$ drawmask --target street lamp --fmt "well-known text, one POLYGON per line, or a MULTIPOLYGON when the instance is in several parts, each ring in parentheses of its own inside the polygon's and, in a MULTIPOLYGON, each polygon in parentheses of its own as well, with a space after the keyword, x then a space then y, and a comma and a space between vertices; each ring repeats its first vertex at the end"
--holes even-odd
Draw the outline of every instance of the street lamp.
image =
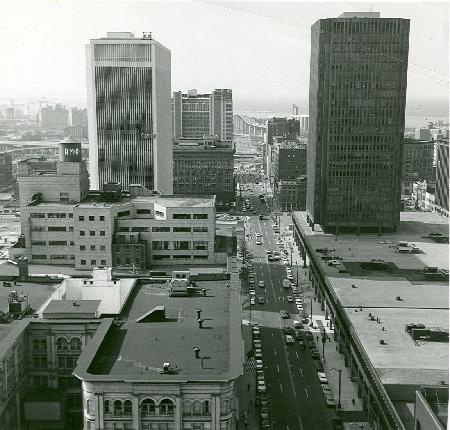
POLYGON ((325 345, 327 337, 325 328, 323 328, 322 337, 322 354, 324 362, 325 362, 325 345))
POLYGON ((339 376, 338 396, 338 403, 337 408, 340 409, 341 409, 341 379, 342 369, 330 368, 330 370, 334 370, 338 372, 339 376))

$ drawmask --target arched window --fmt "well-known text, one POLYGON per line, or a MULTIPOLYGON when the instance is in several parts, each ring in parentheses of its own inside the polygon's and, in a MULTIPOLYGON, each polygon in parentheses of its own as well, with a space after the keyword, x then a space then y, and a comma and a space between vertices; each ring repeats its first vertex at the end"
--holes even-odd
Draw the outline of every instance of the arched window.
POLYGON ((87 407, 87 413, 92 414, 90 413, 95 413, 94 407, 94 403, 92 399, 87 399, 86 405, 87 407))
POLYGON ((142 402, 141 407, 141 416, 145 417, 147 416, 151 416, 155 415, 155 404, 154 400, 150 399, 146 399, 142 402))
POLYGON ((112 410, 111 409, 111 401, 109 400, 105 400, 104 403, 104 414, 106 415, 111 414, 112 410))
POLYGON ((124 415, 128 416, 132 415, 132 404, 131 400, 125 400, 124 404, 123 405, 124 415))
POLYGON ((115 400, 114 403, 114 416, 122 416, 123 414, 123 406, 121 401, 119 400, 115 400))
POLYGON ((172 401, 168 399, 164 399, 160 402, 159 407, 159 414, 162 415, 173 415, 174 413, 174 405, 172 401))
POLYGON ((186 415, 192 415, 192 405, 191 401, 187 400, 184 400, 183 403, 183 414, 186 415))
POLYGON ((202 404, 202 415, 210 415, 210 405, 209 400, 205 400, 202 404))
POLYGON ((57 350, 60 351, 67 351, 68 349, 68 344, 66 339, 61 337, 59 338, 58 338, 56 342, 57 346, 57 350))
POLYGON ((202 405, 200 401, 199 400, 195 400, 193 403, 193 415, 201 415, 202 411, 202 405))
POLYGON ((78 338, 72 338, 70 341, 70 350, 73 351, 81 351, 81 340, 78 338))

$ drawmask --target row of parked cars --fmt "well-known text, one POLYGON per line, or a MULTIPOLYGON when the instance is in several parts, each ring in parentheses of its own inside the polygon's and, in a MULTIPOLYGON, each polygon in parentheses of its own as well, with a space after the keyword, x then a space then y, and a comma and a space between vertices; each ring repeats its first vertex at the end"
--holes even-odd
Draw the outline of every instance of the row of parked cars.
POLYGON ((256 361, 256 381, 257 387, 256 404, 259 408, 260 416, 260 428, 266 430, 271 430, 270 419, 270 406, 264 375, 262 359, 262 354, 260 334, 260 329, 259 325, 255 323, 252 327, 253 341, 254 353, 256 361))

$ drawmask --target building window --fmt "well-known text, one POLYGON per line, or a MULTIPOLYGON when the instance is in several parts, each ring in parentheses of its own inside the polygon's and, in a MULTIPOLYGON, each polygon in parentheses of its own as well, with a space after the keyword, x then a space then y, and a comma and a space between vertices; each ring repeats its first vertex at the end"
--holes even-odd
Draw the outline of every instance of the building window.
POLYGON ((132 414, 132 404, 131 400, 125 400, 124 405, 124 415, 127 416, 131 416, 132 414))
POLYGON ((187 400, 184 400, 183 403, 183 414, 186 415, 192 415, 192 405, 191 401, 187 400))
POLYGON ((122 416, 123 414, 123 406, 121 401, 120 400, 116 400, 115 402, 114 400, 114 408, 113 412, 114 416, 122 416))
POLYGON ((47 360, 47 356, 33 356, 33 364, 34 368, 39 369, 43 369, 47 368, 47 364, 48 364, 47 360))
POLYGON ((96 260, 94 259, 91 260, 91 265, 96 265, 96 260))
POLYGON ((130 211, 128 210, 126 211, 118 212, 117 216, 118 218, 128 216, 130 215, 130 211))
POLYGON ((32 246, 44 246, 46 245, 46 241, 32 241, 32 246))
POLYGON ((121 232, 129 232, 129 227, 118 227, 118 231, 121 232))
POLYGON ((206 227, 193 227, 193 232, 208 232, 208 228, 206 227))
POLYGON ((30 218, 45 218, 45 214, 43 213, 30 213, 30 218))
POLYGON ((175 219, 181 220, 182 219, 191 219, 191 214, 173 214, 172 218, 175 219))
POLYGON ((56 343, 57 347, 57 351, 67 351, 68 349, 68 343, 66 339, 61 337, 57 339, 56 343))
POLYGON ((202 407, 202 414, 205 415, 210 415, 210 408, 209 401, 207 400, 203 402, 202 407))
POLYGON ((153 260, 157 261, 158 260, 169 259, 170 257, 170 255, 153 255, 153 260))
POLYGON ((33 260, 46 259, 47 259, 47 255, 34 255, 33 253, 32 258, 33 260))
POLYGON ((93 216, 89 216, 89 221, 95 221, 95 217, 93 216))
POLYGON ((152 249, 157 250, 168 250, 169 248, 169 242, 167 241, 152 241, 152 249))
POLYGON ((193 219, 208 219, 208 214, 193 214, 193 219))
POLYGON ((81 351, 81 341, 80 339, 75 337, 70 340, 70 350, 73 351, 81 351))
POLYGON ((100 221, 105 221, 105 216, 101 216, 99 217, 100 221))
POLYGON ((174 404, 171 400, 167 399, 163 399, 159 404, 159 414, 162 415, 173 415, 174 413, 174 404))
POLYGON ((67 246, 67 241, 49 241, 49 246, 67 246))
POLYGON ((146 399, 142 402, 141 407, 141 413, 142 417, 145 417, 155 415, 155 402, 151 399, 146 399))
POLYGON ((85 236, 85 231, 80 231, 80 236, 85 236))
POLYGON ((100 245, 100 251, 105 251, 106 250, 106 246, 104 245, 100 245))
POLYGON ((155 215, 159 217, 164 217, 165 214, 163 212, 159 211, 155 211, 155 215))
POLYGON ((95 245, 91 245, 90 247, 90 251, 95 251, 95 247, 96 249, 95 245))
POLYGON ((170 227, 152 227, 152 232, 170 232, 170 227))
POLYGON ((173 232, 191 232, 191 228, 189 227, 173 227, 173 232))
POLYGON ((82 265, 86 265, 86 260, 81 260, 80 264, 82 265))
POLYGON ((100 236, 105 236, 105 231, 100 231, 100 236))
POLYGON ((80 245, 80 251, 85 251, 86 250, 86 246, 84 245, 80 245))
POLYGON ((202 411, 202 405, 200 401, 198 400, 197 400, 193 402, 193 415, 201 415, 202 411))
POLYGON ((47 216, 47 218, 66 218, 66 214, 64 213, 48 213, 47 216))
POLYGON ((194 241, 193 244, 193 249, 196 250, 207 250, 208 248, 208 242, 206 241, 194 241))
POLYGON ((79 216, 78 219, 80 221, 84 221, 84 216, 79 216))
POLYGON ((106 260, 102 259, 104 260, 101 260, 101 264, 102 266, 106 266, 106 260))
POLYGON ((149 209, 137 209, 136 213, 139 214, 151 214, 151 210, 149 209))
POLYGON ((54 226, 49 226, 48 229, 49 233, 51 231, 57 231, 61 232, 62 231, 66 231, 66 227, 54 226))
POLYGON ((95 236, 95 231, 90 231, 89 234, 91 236, 95 236))
POLYGON ((109 400, 105 400, 104 403, 104 414, 106 415, 111 414, 112 410, 111 412, 111 401, 109 400))
POLYGON ((190 242, 186 241, 174 241, 173 244, 173 249, 176 250, 189 250, 190 248, 190 242))

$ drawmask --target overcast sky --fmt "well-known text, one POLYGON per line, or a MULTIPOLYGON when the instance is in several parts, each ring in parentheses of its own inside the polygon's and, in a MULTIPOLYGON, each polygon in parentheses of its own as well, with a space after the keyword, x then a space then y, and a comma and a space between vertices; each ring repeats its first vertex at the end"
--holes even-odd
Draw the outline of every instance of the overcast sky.
POLYGON ((281 109, 284 105, 288 111, 292 103, 299 103, 301 112, 307 112, 309 77, 310 27, 317 19, 337 16, 346 11, 380 11, 382 17, 411 18, 407 106, 409 114, 447 115, 448 111, 449 70, 449 3, 413 2, 392 3, 334 2, 330 3, 229 1, 103 1, 43 0, 21 1, 0 0, 0 97, 44 97, 74 105, 86 105, 85 56, 84 46, 91 39, 105 36, 107 31, 130 31, 139 36, 145 31, 151 31, 154 38, 172 51, 172 90, 186 90, 193 87, 205 92, 215 88, 232 88, 236 109, 281 109))

